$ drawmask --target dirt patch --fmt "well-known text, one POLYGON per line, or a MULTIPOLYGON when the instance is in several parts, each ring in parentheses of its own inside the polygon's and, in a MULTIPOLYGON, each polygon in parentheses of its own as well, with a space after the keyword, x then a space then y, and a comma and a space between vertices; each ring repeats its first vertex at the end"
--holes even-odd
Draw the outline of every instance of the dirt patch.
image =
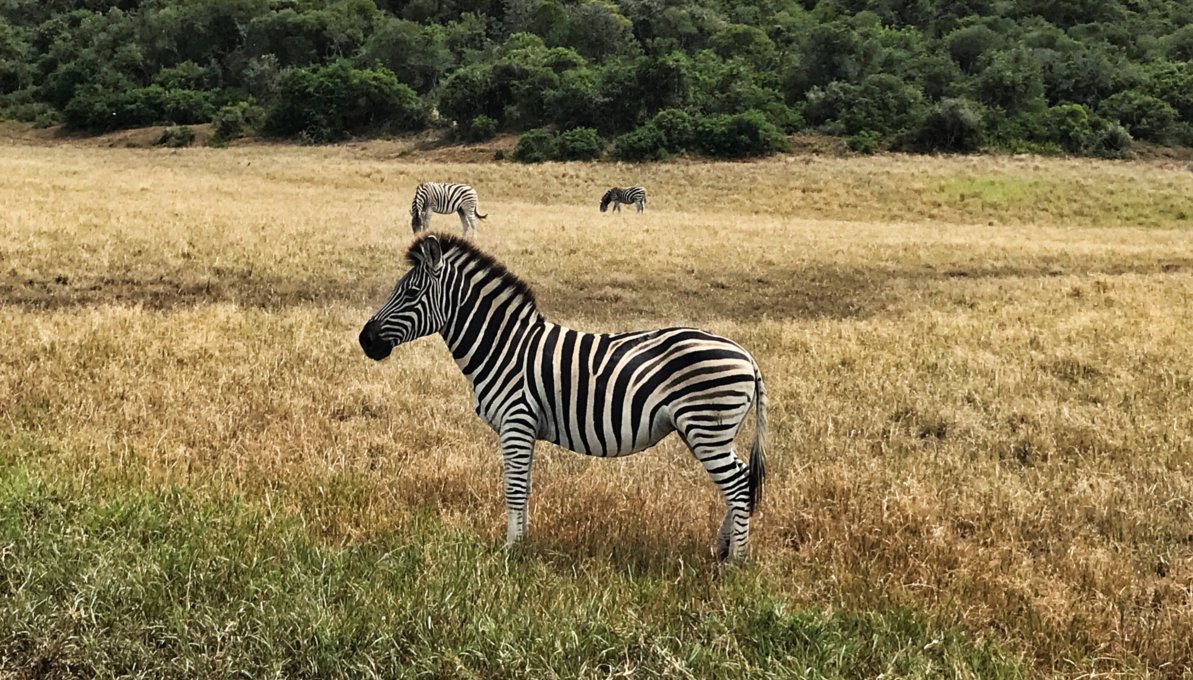
MULTIPOLYGON (((1031 267, 999 267, 956 269, 809 266, 760 268, 746 275, 649 271, 634 272, 611 281, 600 271, 562 283, 549 280, 533 286, 542 309, 549 317, 563 321, 578 315, 597 320, 633 317, 685 318, 694 321, 720 319, 747 320, 804 318, 865 318, 898 311, 907 300, 907 292, 958 279, 1040 278, 1064 275, 1169 275, 1193 271, 1193 260, 1132 265, 1095 263, 1079 272, 1044 263, 1031 267)), ((340 304, 356 307, 378 306, 393 283, 392 277, 338 278, 315 272, 305 276, 270 276, 248 271, 176 271, 114 275, 59 275, 18 279, 0 276, 0 302, 33 309, 57 309, 108 304, 141 306, 151 309, 170 309, 200 304, 231 303, 252 308, 279 309, 306 304, 340 304)))
POLYGON ((272 309, 312 303, 338 302, 365 304, 372 288, 357 281, 334 281, 262 276, 246 272, 232 272, 216 275, 194 272, 172 271, 167 273, 147 275, 93 276, 56 276, 49 278, 29 278, 19 281, 0 279, 0 299, 9 304, 36 309, 57 309, 108 304, 123 305, 138 305, 151 309, 168 309, 203 304, 230 302, 241 306, 272 309))

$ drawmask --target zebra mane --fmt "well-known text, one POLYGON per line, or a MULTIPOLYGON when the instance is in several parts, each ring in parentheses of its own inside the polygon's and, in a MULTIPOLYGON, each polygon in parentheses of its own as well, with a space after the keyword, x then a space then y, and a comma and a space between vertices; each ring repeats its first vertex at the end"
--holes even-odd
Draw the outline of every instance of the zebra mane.
MULTIPOLYGON (((439 240, 445 259, 454 253, 465 261, 472 263, 492 273, 526 299, 537 310, 537 304, 534 293, 530 286, 493 257, 479 249, 468 240, 449 234, 438 233, 433 235, 439 240)), ((409 265, 416 266, 420 263, 415 256, 423 241, 432 234, 424 234, 415 240, 407 250, 406 260, 409 265)))

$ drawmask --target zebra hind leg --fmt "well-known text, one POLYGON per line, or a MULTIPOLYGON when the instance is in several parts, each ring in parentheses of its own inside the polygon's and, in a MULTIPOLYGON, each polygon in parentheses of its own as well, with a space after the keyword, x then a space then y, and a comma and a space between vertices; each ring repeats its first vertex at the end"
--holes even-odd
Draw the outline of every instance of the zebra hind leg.
POLYGON ((717 533, 714 553, 719 561, 738 561, 746 557, 750 521, 748 467, 738 458, 731 445, 718 447, 702 445, 692 446, 693 453, 703 466, 722 493, 727 505, 726 513, 717 533))

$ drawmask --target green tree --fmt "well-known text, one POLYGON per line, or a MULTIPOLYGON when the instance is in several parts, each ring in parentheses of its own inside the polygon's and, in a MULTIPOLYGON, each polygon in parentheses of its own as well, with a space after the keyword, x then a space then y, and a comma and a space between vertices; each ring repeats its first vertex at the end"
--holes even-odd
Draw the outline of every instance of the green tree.
POLYGON ((1099 114, 1122 125, 1134 138, 1162 144, 1168 142, 1174 131, 1173 126, 1177 119, 1177 112, 1173 107, 1161 99, 1135 90, 1115 94, 1102 101, 1098 108, 1099 114))
POLYGON ((302 135, 307 140, 317 142, 333 141, 361 133, 417 129, 426 124, 426 112, 416 94, 407 86, 399 82, 392 72, 385 68, 357 69, 345 60, 338 60, 328 65, 289 70, 283 76, 278 97, 269 109, 266 125, 268 133, 284 136, 302 135))

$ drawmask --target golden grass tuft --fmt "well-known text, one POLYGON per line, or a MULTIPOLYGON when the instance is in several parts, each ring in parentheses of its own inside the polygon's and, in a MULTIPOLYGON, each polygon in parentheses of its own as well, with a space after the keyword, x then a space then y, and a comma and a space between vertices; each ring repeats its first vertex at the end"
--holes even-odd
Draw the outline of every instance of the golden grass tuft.
MULTIPOLYGON (((0 396, 0 435, 10 459, 74 478, 115 475, 146 491, 177 483, 203 495, 239 494, 264 507, 293 512, 329 542, 365 543, 427 511, 495 543, 505 532, 496 437, 473 415, 467 386, 437 338, 418 341, 377 366, 361 355, 355 333, 403 270, 410 194, 419 180, 470 181, 482 197, 479 242, 535 288, 543 311, 554 320, 591 331, 696 324, 735 339, 759 359, 771 395, 770 484, 753 536, 757 567, 794 607, 907 608, 956 621, 974 634, 1004 640, 1044 672, 1143 671, 1172 676, 1193 665, 1193 238, 1193 174, 1172 166, 1026 158, 787 158, 747 164, 611 165, 430 164, 382 158, 365 149, 258 147, 177 152, 0 146, 0 396), (648 185, 648 212, 601 215, 595 206, 606 185, 648 185)), ((705 559, 722 508, 714 489, 680 443, 670 440, 649 453, 623 460, 590 460, 540 443, 532 493, 531 547, 569 565, 596 556, 663 573, 705 559)), ((436 215, 434 228, 456 231, 456 218, 436 215)))

